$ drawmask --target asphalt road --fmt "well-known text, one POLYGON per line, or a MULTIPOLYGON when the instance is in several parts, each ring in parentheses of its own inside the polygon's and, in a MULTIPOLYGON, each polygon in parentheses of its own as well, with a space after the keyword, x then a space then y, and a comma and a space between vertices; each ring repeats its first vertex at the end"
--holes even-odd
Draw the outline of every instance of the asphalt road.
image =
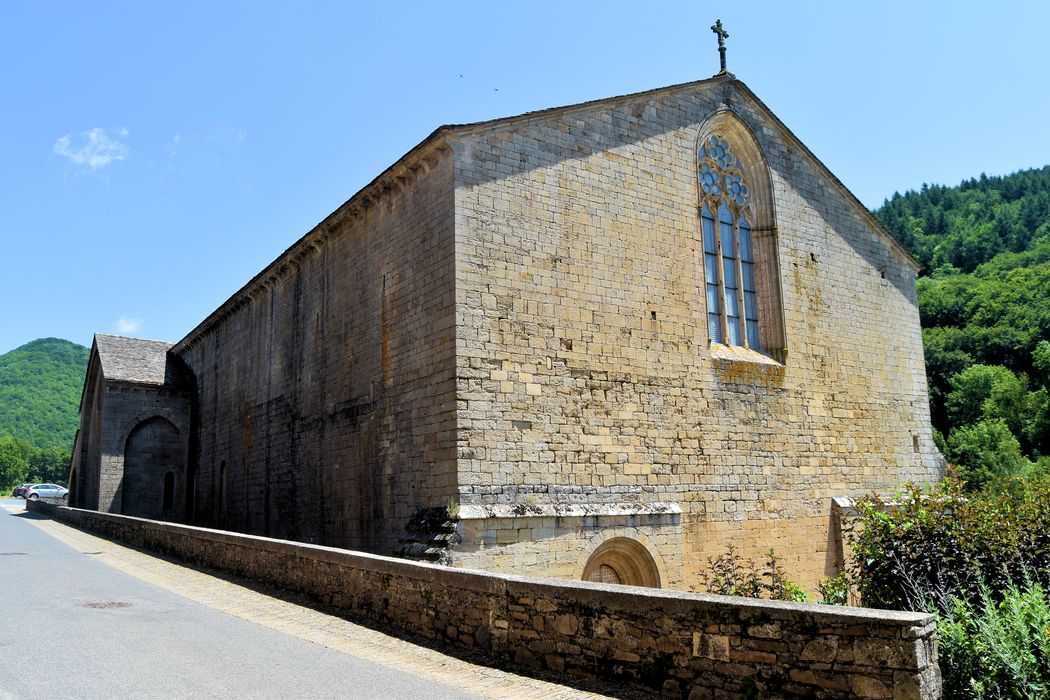
POLYGON ((430 699, 478 697, 332 649, 218 611, 132 577, 58 541, 29 521, 37 515, 21 511, 21 499, 2 499, 0 506, 0 590, 3 594, 3 611, 0 615, 0 698, 399 698, 422 697, 430 699))

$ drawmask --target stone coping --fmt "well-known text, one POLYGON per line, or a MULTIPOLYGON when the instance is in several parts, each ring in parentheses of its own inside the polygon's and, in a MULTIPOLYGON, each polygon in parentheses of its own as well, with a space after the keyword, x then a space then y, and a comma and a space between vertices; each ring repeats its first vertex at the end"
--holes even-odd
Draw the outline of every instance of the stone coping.
POLYGON ((796 619, 803 614, 814 623, 830 625, 863 625, 875 622, 912 628, 925 628, 935 622, 933 614, 857 607, 827 605, 688 592, 560 579, 539 578, 476 572, 488 575, 499 575, 507 581, 508 591, 517 592, 527 590, 552 597, 570 592, 574 599, 601 604, 607 608, 629 611, 640 606, 676 613, 702 608, 732 607, 746 610, 770 619, 796 619))

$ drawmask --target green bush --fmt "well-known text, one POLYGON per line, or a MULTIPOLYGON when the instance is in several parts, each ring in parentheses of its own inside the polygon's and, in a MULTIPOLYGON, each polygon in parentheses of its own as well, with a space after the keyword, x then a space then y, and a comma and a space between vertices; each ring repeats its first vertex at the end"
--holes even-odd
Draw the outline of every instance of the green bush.
POLYGON ((850 581, 847 572, 843 571, 835 576, 824 578, 818 585, 818 591, 821 596, 820 604, 835 605, 845 606, 849 604, 850 588, 850 581))
POLYGON ((1045 584, 1050 573, 1050 480, 1009 480, 998 483, 997 489, 967 494, 960 479, 951 476, 930 490, 908 485, 887 502, 873 496, 858 500, 858 518, 848 534, 855 554, 850 568, 864 606, 917 610, 932 604, 942 611, 951 610, 955 597, 969 602, 980 598, 982 584, 996 597, 1027 575, 1045 584))
POLYGON ((807 598, 805 591, 797 584, 788 580, 774 549, 770 548, 762 567, 757 566, 753 560, 742 558, 731 544, 723 554, 709 559, 710 568, 705 577, 705 584, 708 592, 723 595, 805 602, 807 598))
POLYGON ((943 697, 947 700, 955 698, 991 699, 996 698, 1046 698, 1050 687, 1050 604, 1044 587, 1036 581, 1030 581, 1023 587, 1008 585, 999 600, 988 588, 982 588, 976 601, 972 603, 958 599, 938 618, 938 641, 943 697))

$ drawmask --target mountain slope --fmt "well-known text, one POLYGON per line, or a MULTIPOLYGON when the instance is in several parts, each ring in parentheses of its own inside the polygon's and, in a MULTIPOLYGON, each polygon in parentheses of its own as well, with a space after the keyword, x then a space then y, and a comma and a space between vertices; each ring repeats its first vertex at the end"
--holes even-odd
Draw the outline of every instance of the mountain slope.
POLYGON ((41 448, 51 446, 69 450, 79 421, 78 415, 80 395, 90 349, 65 340, 47 338, 35 340, 0 356, 0 435, 10 435, 24 440, 34 447, 41 448))

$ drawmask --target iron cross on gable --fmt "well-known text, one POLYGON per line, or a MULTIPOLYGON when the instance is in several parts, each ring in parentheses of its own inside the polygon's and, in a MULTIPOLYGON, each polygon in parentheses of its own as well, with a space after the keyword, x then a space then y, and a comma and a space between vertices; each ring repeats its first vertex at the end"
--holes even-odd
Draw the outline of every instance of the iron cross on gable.
POLYGON ((717 19, 715 24, 711 28, 718 38, 718 42, 720 59, 720 74, 727 74, 726 59, 726 54, 725 39, 729 37, 729 33, 724 30, 720 19, 717 19))

